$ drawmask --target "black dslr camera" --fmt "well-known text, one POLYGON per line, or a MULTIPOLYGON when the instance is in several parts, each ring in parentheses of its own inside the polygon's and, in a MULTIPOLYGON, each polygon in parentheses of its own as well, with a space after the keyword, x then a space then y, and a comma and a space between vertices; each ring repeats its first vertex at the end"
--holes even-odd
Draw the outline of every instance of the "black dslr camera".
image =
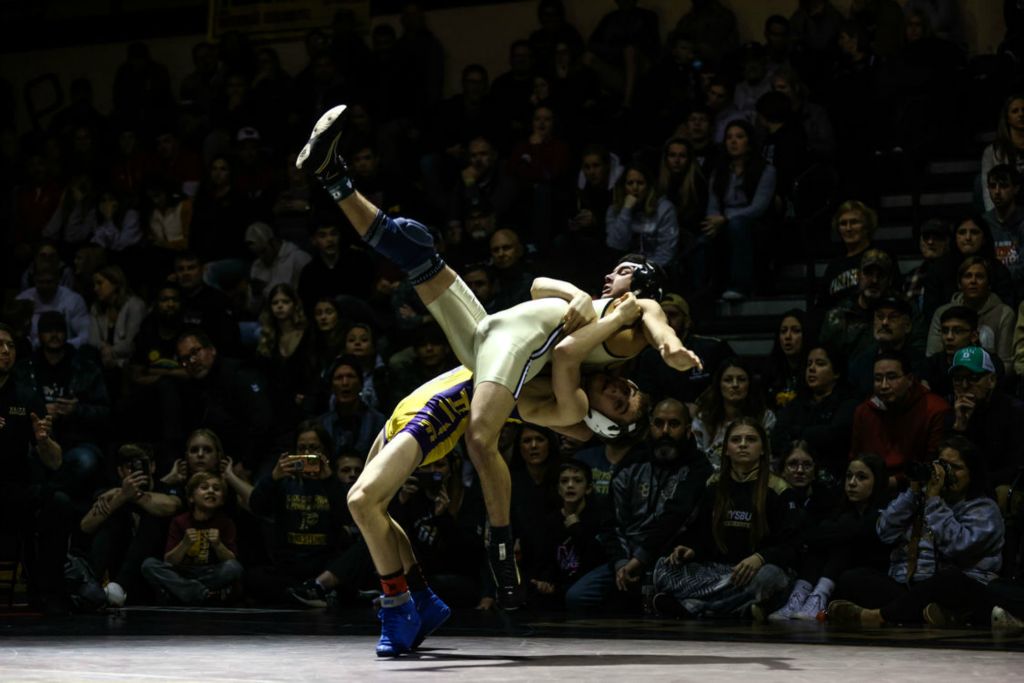
POLYGON ((944 471, 945 477, 944 482, 944 487, 947 488, 955 481, 956 476, 948 462, 938 459, 927 463, 912 462, 907 465, 905 473, 908 480, 912 482, 926 483, 931 479, 934 470, 933 465, 939 465, 944 471))

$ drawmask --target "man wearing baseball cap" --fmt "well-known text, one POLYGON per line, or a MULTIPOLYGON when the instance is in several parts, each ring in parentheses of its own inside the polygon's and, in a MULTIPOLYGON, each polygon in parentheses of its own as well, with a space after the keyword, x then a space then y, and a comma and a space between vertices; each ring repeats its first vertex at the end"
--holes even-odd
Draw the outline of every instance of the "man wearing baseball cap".
POLYGON ((954 392, 954 409, 949 421, 947 431, 965 436, 978 445, 985 457, 992 483, 997 486, 1011 483, 1020 466, 1024 464, 1024 441, 1018 437, 1020 425, 1024 423, 1024 404, 998 387, 995 364, 989 353, 980 346, 967 346, 956 352, 949 370, 954 392))
POLYGON ((874 305, 883 297, 891 295, 896 273, 892 257, 883 250, 872 248, 866 250, 861 258, 858 274, 857 290, 853 295, 828 311, 819 337, 820 341, 833 343, 851 358, 863 353, 871 342, 873 313, 874 305))
POLYGON ((857 390, 860 396, 868 396, 873 388, 873 369, 875 357, 882 351, 897 351, 909 353, 915 375, 919 377, 925 368, 923 329, 914 326, 914 310, 910 302, 899 296, 888 296, 877 301, 873 308, 873 339, 860 354, 850 359, 848 379, 857 390))

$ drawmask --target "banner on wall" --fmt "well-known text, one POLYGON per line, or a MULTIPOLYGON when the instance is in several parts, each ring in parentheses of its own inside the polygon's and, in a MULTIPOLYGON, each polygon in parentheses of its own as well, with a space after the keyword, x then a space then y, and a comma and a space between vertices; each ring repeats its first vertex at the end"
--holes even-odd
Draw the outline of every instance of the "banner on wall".
POLYGON ((368 31, 370 14, 370 0, 211 0, 209 5, 210 11, 208 26, 208 35, 211 40, 219 39, 225 32, 234 31, 244 33, 254 40, 268 41, 273 40, 288 40, 300 38, 308 31, 318 28, 323 29, 331 26, 337 13, 341 11, 350 12, 356 27, 362 32, 368 31))

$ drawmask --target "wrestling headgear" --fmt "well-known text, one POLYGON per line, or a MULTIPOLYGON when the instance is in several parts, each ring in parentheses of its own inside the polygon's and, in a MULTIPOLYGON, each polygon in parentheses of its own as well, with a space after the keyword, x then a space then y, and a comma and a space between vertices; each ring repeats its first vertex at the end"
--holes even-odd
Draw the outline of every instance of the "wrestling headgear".
POLYGON ((601 412, 591 408, 584 418, 584 422, 589 429, 596 435, 603 438, 613 439, 626 434, 630 434, 637 430, 638 426, 637 422, 629 424, 624 427, 616 423, 601 412))
POLYGON ((642 263, 631 261, 623 261, 619 266, 625 265, 633 267, 630 291, 639 299, 651 299, 660 303, 664 295, 665 277, 660 267, 646 260, 642 263))

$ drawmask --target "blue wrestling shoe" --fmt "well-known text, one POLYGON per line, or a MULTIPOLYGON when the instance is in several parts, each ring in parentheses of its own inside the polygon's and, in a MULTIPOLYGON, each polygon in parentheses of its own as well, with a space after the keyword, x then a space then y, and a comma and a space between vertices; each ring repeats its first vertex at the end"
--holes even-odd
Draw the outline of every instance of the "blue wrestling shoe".
POLYGON ((420 627, 419 632, 412 644, 412 649, 418 648, 426 637, 430 635, 446 621, 451 616, 451 609, 428 587, 422 591, 414 591, 412 595, 420 621, 420 627))
POLYGON ((343 114, 346 109, 346 105, 340 105, 330 109, 322 115, 312 129, 309 139, 297 156, 296 168, 310 170, 335 201, 343 200, 355 191, 348 174, 347 164, 342 156, 339 143, 343 127, 343 114))
POLYGON ((420 618, 409 591, 396 596, 390 597, 382 596, 378 616, 382 624, 381 636, 376 647, 376 653, 378 657, 396 657, 411 650, 420 630, 420 618))

